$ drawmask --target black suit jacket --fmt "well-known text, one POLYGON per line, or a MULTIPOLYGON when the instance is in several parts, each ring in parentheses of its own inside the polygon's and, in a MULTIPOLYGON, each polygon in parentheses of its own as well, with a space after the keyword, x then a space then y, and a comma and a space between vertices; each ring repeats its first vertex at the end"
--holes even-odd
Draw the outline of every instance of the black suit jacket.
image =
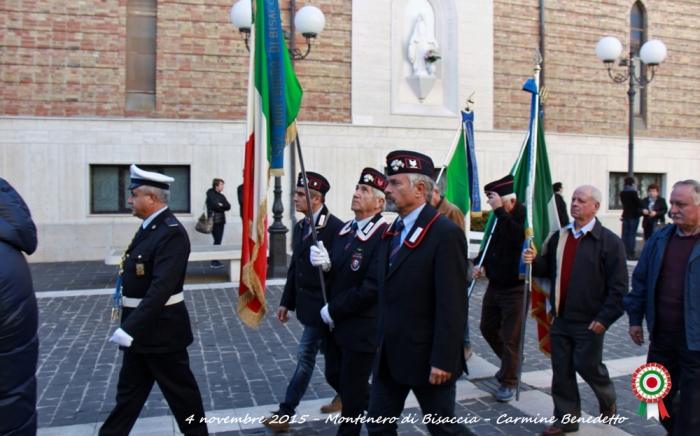
POLYGON ((379 294, 378 357, 375 362, 374 376, 385 376, 386 370, 395 381, 413 386, 429 386, 431 366, 451 373, 450 383, 454 383, 460 376, 464 367, 462 339, 467 320, 467 299, 468 277, 467 249, 465 233, 456 225, 430 205, 426 204, 402 244, 391 267, 387 268, 395 222, 384 232, 379 248, 376 272, 378 276, 379 294))
MULTIPOLYGON (((644 214, 643 223, 643 227, 652 227, 655 222, 665 223, 665 215, 668 211, 668 209, 666 201, 663 197, 657 196, 653 206, 652 210, 658 214, 652 218, 644 214)), ((650 197, 646 197, 641 203, 641 208, 649 210, 649 201, 650 197)))
POLYGON ((340 231, 336 234, 330 254, 332 267, 327 276, 329 307, 329 313, 335 325, 333 332, 334 339, 341 348, 359 352, 372 353, 376 351, 378 296, 378 287, 376 275, 368 275, 369 268, 378 261, 378 248, 384 230, 387 226, 381 214, 376 214, 364 228, 358 230, 346 249, 348 235, 351 230, 352 221, 347 222, 340 231))
POLYGON ((567 206, 565 201, 562 195, 558 193, 555 193, 555 203, 560 224, 561 228, 565 226, 570 223, 569 219, 567 206))
POLYGON ((184 302, 180 302, 169 306, 164 305, 171 296, 182 292, 190 250, 190 242, 186 231, 170 210, 166 209, 153 219, 146 229, 140 230, 127 251, 122 274, 122 296, 143 299, 136 308, 123 307, 121 328, 133 338, 131 347, 122 349, 133 352, 146 353, 162 353, 180 350, 191 344, 193 339, 188 312, 184 302), (143 275, 137 275, 137 264, 143 264, 143 275))
MULTIPOLYGON (((310 264, 310 248, 314 239, 310 234, 304 241, 302 233, 304 220, 300 220, 294 227, 293 236, 293 254, 288 272, 285 288, 279 305, 297 313, 297 317, 302 324, 309 326, 318 326, 320 321, 320 311, 323 306, 323 299, 321 287, 321 278, 319 274, 319 268, 310 264)), ((343 224, 338 218, 332 215, 324 204, 316 222, 316 228, 319 241, 323 241, 325 248, 330 252, 333 247, 333 238, 343 224)))

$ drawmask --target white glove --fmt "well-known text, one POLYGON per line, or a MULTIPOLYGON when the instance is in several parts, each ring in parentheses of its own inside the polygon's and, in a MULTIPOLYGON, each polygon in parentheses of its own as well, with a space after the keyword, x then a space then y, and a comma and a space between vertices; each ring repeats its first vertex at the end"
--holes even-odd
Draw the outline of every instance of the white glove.
POLYGON ((328 307, 327 303, 321 310, 321 316, 324 323, 328 324, 331 328, 332 330, 334 327, 334 323, 329 313, 328 307))
POLYGON ((323 241, 319 241, 317 246, 311 246, 310 251, 310 261, 313 266, 322 266, 323 271, 326 272, 330 270, 331 266, 331 261, 328 253, 324 246, 323 241))
POLYGON ((133 338, 120 328, 118 328, 113 335, 108 341, 113 342, 124 347, 130 347, 133 340, 133 338))

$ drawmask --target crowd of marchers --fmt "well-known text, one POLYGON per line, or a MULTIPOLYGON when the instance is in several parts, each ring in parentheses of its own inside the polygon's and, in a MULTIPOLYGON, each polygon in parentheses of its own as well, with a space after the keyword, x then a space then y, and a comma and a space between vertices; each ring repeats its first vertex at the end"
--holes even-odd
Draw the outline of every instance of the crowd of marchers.
MULTIPOLYGON (((303 326, 297 352, 297 365, 278 410, 260 421, 274 431, 287 431, 310 382, 318 352, 325 353, 324 377, 338 395, 321 411, 341 413, 337 434, 358 435, 364 422, 369 435, 396 435, 408 392, 414 392, 424 416, 437 417, 424 423, 432 435, 473 434, 455 414, 456 382, 466 370, 471 351, 468 326, 470 281, 485 276, 489 282, 482 301, 479 330, 501 362, 496 377, 501 386, 495 398, 504 403, 514 398, 519 366, 523 364, 520 338, 524 305, 530 304, 518 264, 531 265, 532 276, 549 279, 552 320, 549 335, 551 348, 553 416, 542 435, 557 435, 578 430, 582 412, 576 374, 580 375, 596 394, 601 419, 611 420, 617 415, 617 395, 602 357, 605 332, 627 311, 631 341, 644 345, 642 323, 646 320, 649 344, 647 360, 665 366, 671 379, 671 389, 662 400, 670 416, 660 422, 671 436, 700 435, 700 323, 700 183, 691 179, 674 183, 667 205, 654 184, 646 199, 639 198, 631 178, 622 193, 622 240, 596 218, 603 196, 595 186, 580 186, 572 193, 569 223, 559 183, 554 185, 562 227, 548 236, 539 252, 524 248, 526 209, 514 193, 512 175, 485 185, 485 192, 496 219, 490 241, 470 265, 462 212, 446 200, 433 180, 433 161, 422 153, 399 150, 386 155, 387 174, 367 167, 359 175, 350 207, 355 217, 344 224, 324 204, 331 185, 320 173, 308 171, 298 177, 294 196, 296 211, 306 217, 294 226, 291 263, 276 319, 286 324, 292 311, 303 326), (642 216, 645 243, 629 283, 628 259, 637 257, 634 238, 642 216), (399 216, 389 223, 382 213, 388 201, 393 204, 399 216), (672 224, 660 226, 667 214, 672 224)), ((99 431, 100 435, 129 435, 154 384, 158 383, 183 435, 208 435, 207 421, 199 389, 190 366, 187 348, 194 340, 182 292, 190 246, 187 232, 168 207, 171 177, 132 167, 129 203, 135 216, 143 220, 122 257, 115 300, 121 323, 111 338, 123 352, 115 407, 99 431)), ((0 179, 0 394, 0 434, 36 435, 37 306, 25 257, 36 249, 36 228, 23 198, 5 181, 0 179)))

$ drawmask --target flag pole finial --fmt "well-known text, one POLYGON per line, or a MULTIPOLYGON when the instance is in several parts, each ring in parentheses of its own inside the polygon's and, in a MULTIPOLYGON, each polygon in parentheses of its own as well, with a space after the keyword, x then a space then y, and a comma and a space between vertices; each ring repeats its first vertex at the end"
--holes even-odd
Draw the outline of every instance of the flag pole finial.
POLYGON ((533 62, 535 66, 535 69, 538 70, 540 69, 540 65, 543 61, 539 48, 536 48, 533 57, 533 62))
POLYGON ((473 111, 473 107, 475 103, 475 97, 476 91, 474 91, 468 98, 466 101, 466 105, 464 111, 466 113, 470 113, 473 111))

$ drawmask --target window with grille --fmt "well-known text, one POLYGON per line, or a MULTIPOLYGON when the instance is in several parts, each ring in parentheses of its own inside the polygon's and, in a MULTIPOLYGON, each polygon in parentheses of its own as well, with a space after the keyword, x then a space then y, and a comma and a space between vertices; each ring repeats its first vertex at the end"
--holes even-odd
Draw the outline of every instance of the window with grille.
MULTIPOLYGON (((130 165, 90 165, 90 214, 131 214, 131 207, 126 203, 131 194, 128 188, 130 184, 130 165)), ((170 198, 169 207, 175 213, 190 213, 190 167, 185 165, 138 165, 143 170, 161 173, 176 179, 170 186, 170 198)))
MULTIPOLYGON (((609 210, 622 210, 619 194, 622 190, 624 185, 624 180, 627 176, 627 172, 611 172, 609 180, 609 210)), ((657 173, 634 173, 635 187, 638 191, 641 199, 647 196, 647 189, 648 185, 653 183, 658 185, 660 188, 660 193, 664 193, 664 186, 663 182, 665 174, 657 173)))

